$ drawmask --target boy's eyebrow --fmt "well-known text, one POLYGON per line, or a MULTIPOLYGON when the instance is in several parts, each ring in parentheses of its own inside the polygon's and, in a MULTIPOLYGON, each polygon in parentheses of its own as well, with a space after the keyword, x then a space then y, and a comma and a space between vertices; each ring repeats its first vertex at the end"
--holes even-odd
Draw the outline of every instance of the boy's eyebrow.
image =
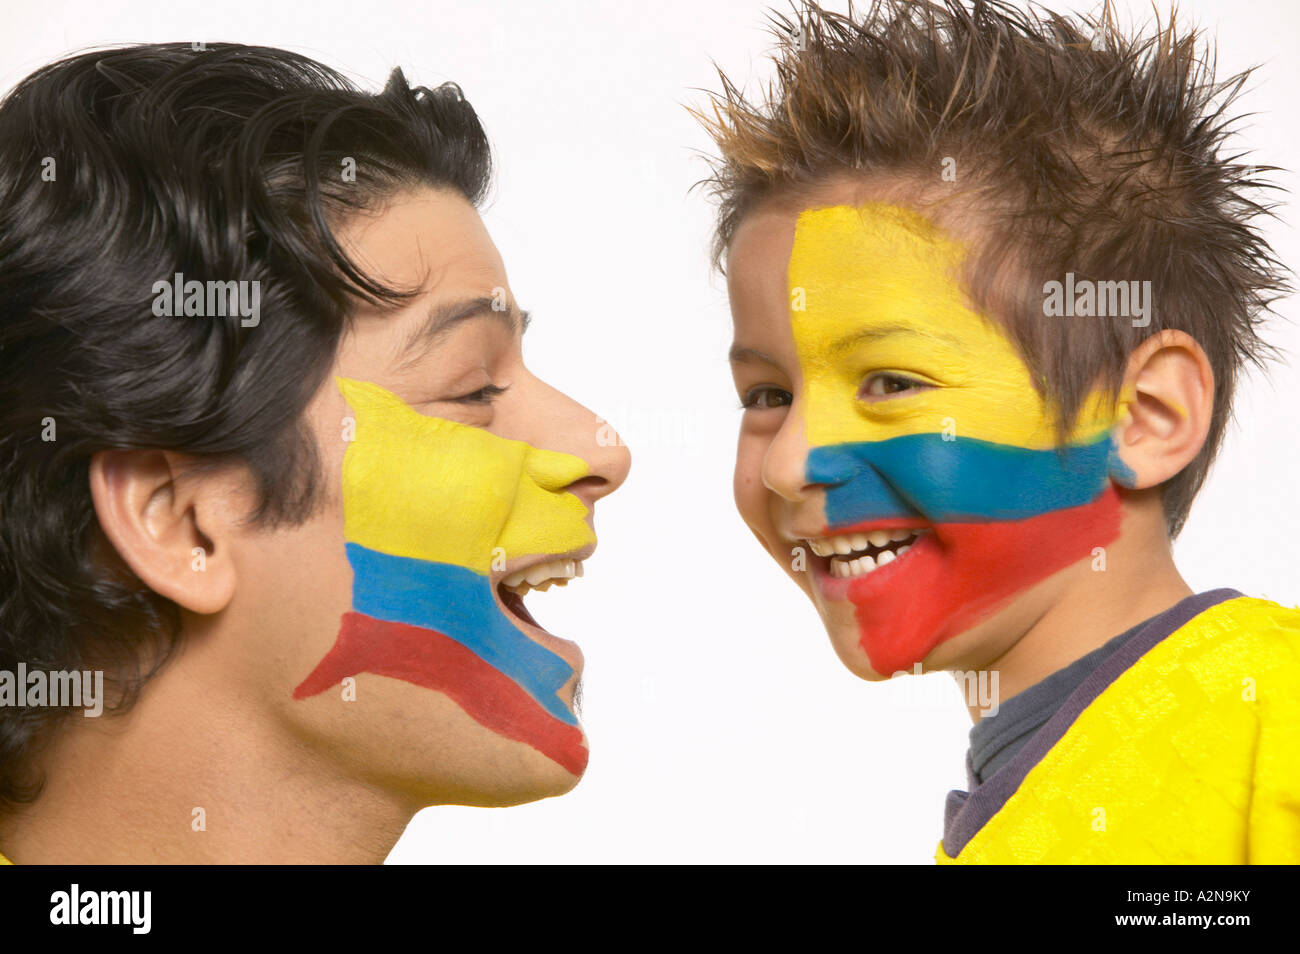
MULTIPOLYGON (((865 340, 876 340, 895 335, 904 335, 941 340, 955 347, 962 347, 962 343, 956 338, 943 332, 926 332, 907 325, 886 325, 860 329, 839 339, 831 345, 829 350, 833 353, 838 353, 848 350, 865 340)), ((729 352, 729 361, 734 364, 751 362, 757 360, 779 367, 779 362, 771 356, 759 350, 733 344, 729 352)))
POLYGON ((485 296, 472 298, 450 301, 433 306, 423 324, 409 335, 399 351, 400 366, 405 367, 433 346, 459 324, 478 317, 489 317, 502 323, 512 335, 525 333, 532 317, 529 312, 521 310, 512 299, 509 309, 499 308, 499 299, 485 296))
POLYGON ((757 359, 779 368, 779 363, 771 356, 761 351, 755 349, 733 344, 729 351, 729 362, 733 364, 751 362, 757 359))
POLYGON ((897 335, 905 335, 941 341, 959 348, 964 347, 957 338, 942 332, 921 331, 914 327, 906 325, 883 325, 861 329, 844 336, 832 344, 829 349, 831 353, 841 353, 864 341, 871 341, 897 335))

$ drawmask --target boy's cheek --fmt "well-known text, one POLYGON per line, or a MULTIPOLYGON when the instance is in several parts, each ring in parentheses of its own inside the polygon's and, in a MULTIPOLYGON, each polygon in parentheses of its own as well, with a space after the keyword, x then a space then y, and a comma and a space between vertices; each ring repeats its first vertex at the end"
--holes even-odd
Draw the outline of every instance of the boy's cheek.
POLYGON ((775 509, 780 505, 777 497, 763 482, 761 475, 763 448, 754 446, 747 447, 742 438, 733 479, 733 494, 738 513, 763 548, 801 588, 811 595, 811 583, 806 571, 807 561, 812 554, 796 552, 782 539, 776 528, 775 509))
POLYGON ((733 479, 733 497, 738 512, 747 525, 765 542, 769 532, 765 526, 769 521, 767 515, 767 496, 769 492, 761 481, 762 450, 742 436, 738 449, 733 479))

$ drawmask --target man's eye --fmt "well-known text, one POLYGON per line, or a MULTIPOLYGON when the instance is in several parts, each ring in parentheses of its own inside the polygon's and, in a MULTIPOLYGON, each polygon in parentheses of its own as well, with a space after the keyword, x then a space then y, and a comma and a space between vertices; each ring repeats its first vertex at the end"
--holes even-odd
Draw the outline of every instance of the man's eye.
POLYGON ((787 406, 791 403, 792 397, 789 392, 773 387, 764 386, 753 388, 746 392, 742 401, 742 408, 746 409, 759 408, 763 409, 787 406))
POLYGON ((497 396, 504 393, 509 388, 490 384, 473 392, 448 400, 452 403, 471 404, 481 404, 490 405, 497 396))
POLYGON ((887 398, 913 391, 929 389, 933 385, 906 376, 894 373, 881 372, 870 375, 864 383, 860 393, 862 398, 887 398))

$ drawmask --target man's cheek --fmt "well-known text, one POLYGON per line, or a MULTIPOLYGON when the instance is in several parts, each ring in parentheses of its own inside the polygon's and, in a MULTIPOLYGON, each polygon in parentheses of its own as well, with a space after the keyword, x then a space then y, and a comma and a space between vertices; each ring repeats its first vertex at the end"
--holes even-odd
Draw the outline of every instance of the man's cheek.
POLYGON ((587 751, 580 727, 562 693, 575 671, 563 658, 528 637, 498 608, 490 577, 499 542, 515 548, 510 557, 541 553, 527 547, 556 541, 561 552, 577 549, 591 540, 584 504, 571 493, 553 492, 586 474, 587 465, 578 458, 543 451, 460 424, 419 414, 395 396, 372 384, 339 379, 340 388, 357 415, 357 435, 342 464, 345 550, 353 572, 351 611, 345 613, 333 648, 294 690, 294 698, 308 700, 363 672, 400 680, 445 694, 481 725, 510 740, 526 743, 577 776, 586 768, 587 751))

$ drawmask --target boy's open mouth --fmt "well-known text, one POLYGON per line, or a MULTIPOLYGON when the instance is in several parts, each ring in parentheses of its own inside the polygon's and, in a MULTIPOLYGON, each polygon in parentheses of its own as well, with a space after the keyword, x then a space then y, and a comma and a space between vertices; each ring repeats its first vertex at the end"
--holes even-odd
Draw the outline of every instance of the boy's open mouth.
POLYGON ((924 528, 901 528, 889 530, 875 530, 865 533, 852 533, 807 540, 809 547, 818 557, 828 557, 828 574, 836 579, 852 579, 865 576, 893 562, 907 552, 922 534, 931 532, 924 528))

